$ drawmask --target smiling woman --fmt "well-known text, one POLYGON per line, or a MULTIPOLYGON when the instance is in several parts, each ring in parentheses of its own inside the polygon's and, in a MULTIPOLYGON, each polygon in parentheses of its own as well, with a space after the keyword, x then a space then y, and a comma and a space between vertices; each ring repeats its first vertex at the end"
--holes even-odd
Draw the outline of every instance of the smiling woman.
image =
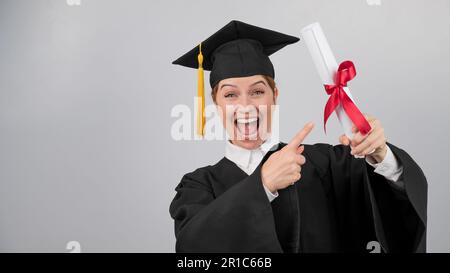
POLYGON ((222 116, 223 125, 227 130, 230 140, 233 144, 250 150, 258 148, 270 135, 272 128, 271 119, 273 107, 276 103, 276 99, 278 95, 278 90, 275 86, 274 80, 270 76, 254 75, 254 76, 234 78, 228 78, 220 81, 213 89, 212 93, 214 101, 219 109, 218 111, 222 116))
MULTIPOLYGON (((281 143, 272 137, 272 109, 276 104, 279 91, 274 82, 275 71, 268 56, 287 45, 297 42, 298 38, 237 21, 233 21, 201 43, 204 56, 204 70, 211 70, 210 77, 212 96, 230 138, 226 143, 225 156, 216 164, 203 167, 184 175, 176 188, 176 194, 170 206, 170 213, 175 222, 176 248, 177 252, 367 252, 367 247, 377 243, 383 252, 424 252, 425 246, 427 181, 420 168, 405 151, 387 142, 381 122, 373 117, 365 115, 372 129, 366 136, 354 129, 352 142, 344 134, 340 139, 341 145, 334 146, 327 144, 304 145, 303 141, 314 128, 314 123, 307 123, 289 143, 281 143), (352 154, 366 157, 356 159, 352 154)), ((173 63, 193 68, 201 67, 197 62, 200 48, 196 47, 173 63)))
POLYGON ((271 115, 267 115, 268 110, 273 111, 273 107, 276 103, 278 92, 274 79, 270 76, 264 75, 255 75, 255 76, 236 78, 231 78, 223 80, 217 84, 212 89, 211 94, 213 101, 218 107, 218 113, 222 114, 223 127, 228 129, 228 134, 234 143, 240 141, 237 145, 249 149, 255 149, 267 138, 271 131, 271 115), (245 104, 254 106, 253 110, 247 107, 247 114, 243 111, 238 111, 227 121, 227 109, 235 111, 245 104), (227 126, 227 122, 233 126, 227 126))

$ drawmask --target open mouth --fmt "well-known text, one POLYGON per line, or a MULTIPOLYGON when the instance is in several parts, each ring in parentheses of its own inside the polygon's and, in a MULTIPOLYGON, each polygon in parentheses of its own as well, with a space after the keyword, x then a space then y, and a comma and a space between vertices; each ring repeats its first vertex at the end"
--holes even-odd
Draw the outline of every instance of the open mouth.
POLYGON ((235 126, 237 129, 238 133, 246 139, 255 138, 255 140, 258 132, 259 124, 259 118, 257 117, 250 117, 248 118, 236 118, 235 121, 235 126))

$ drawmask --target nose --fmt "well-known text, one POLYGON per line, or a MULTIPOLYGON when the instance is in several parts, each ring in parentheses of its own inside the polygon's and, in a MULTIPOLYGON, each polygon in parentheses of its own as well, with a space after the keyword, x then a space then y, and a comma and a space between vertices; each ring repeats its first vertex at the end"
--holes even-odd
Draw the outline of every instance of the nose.
POLYGON ((257 107, 255 105, 251 104, 245 104, 247 105, 240 104, 236 110, 236 113, 238 117, 243 117, 248 118, 248 117, 257 115, 258 111, 257 107))
POLYGON ((246 94, 239 96, 239 100, 238 103, 243 106, 246 107, 251 103, 251 101, 248 95, 246 94))

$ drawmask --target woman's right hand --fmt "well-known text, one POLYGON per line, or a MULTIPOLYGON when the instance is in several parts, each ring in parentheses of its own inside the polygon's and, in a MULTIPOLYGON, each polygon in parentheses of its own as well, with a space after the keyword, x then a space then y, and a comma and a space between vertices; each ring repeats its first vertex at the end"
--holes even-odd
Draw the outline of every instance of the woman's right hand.
POLYGON ((262 182, 267 189, 274 193, 278 190, 283 189, 293 184, 301 178, 301 167, 306 161, 305 157, 302 154, 304 147, 300 145, 306 137, 312 130, 314 127, 314 122, 310 122, 305 125, 303 129, 297 133, 295 137, 284 147, 280 150, 272 154, 262 166, 261 173, 262 182))

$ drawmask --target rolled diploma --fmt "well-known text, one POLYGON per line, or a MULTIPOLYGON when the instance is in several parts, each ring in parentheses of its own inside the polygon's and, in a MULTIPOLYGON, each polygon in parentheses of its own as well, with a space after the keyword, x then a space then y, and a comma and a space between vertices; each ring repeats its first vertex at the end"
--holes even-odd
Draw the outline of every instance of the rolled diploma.
MULTIPOLYGON (((301 35, 311 55, 323 84, 335 84, 335 77, 338 67, 338 65, 329 45, 320 25, 318 22, 305 26, 301 31, 301 35)), ((335 112, 341 125, 343 128, 344 132, 349 139, 353 138, 351 129, 353 124, 345 112, 341 104, 336 108, 335 112)), ((351 100, 355 103, 348 87, 343 87, 344 90, 351 100)))

